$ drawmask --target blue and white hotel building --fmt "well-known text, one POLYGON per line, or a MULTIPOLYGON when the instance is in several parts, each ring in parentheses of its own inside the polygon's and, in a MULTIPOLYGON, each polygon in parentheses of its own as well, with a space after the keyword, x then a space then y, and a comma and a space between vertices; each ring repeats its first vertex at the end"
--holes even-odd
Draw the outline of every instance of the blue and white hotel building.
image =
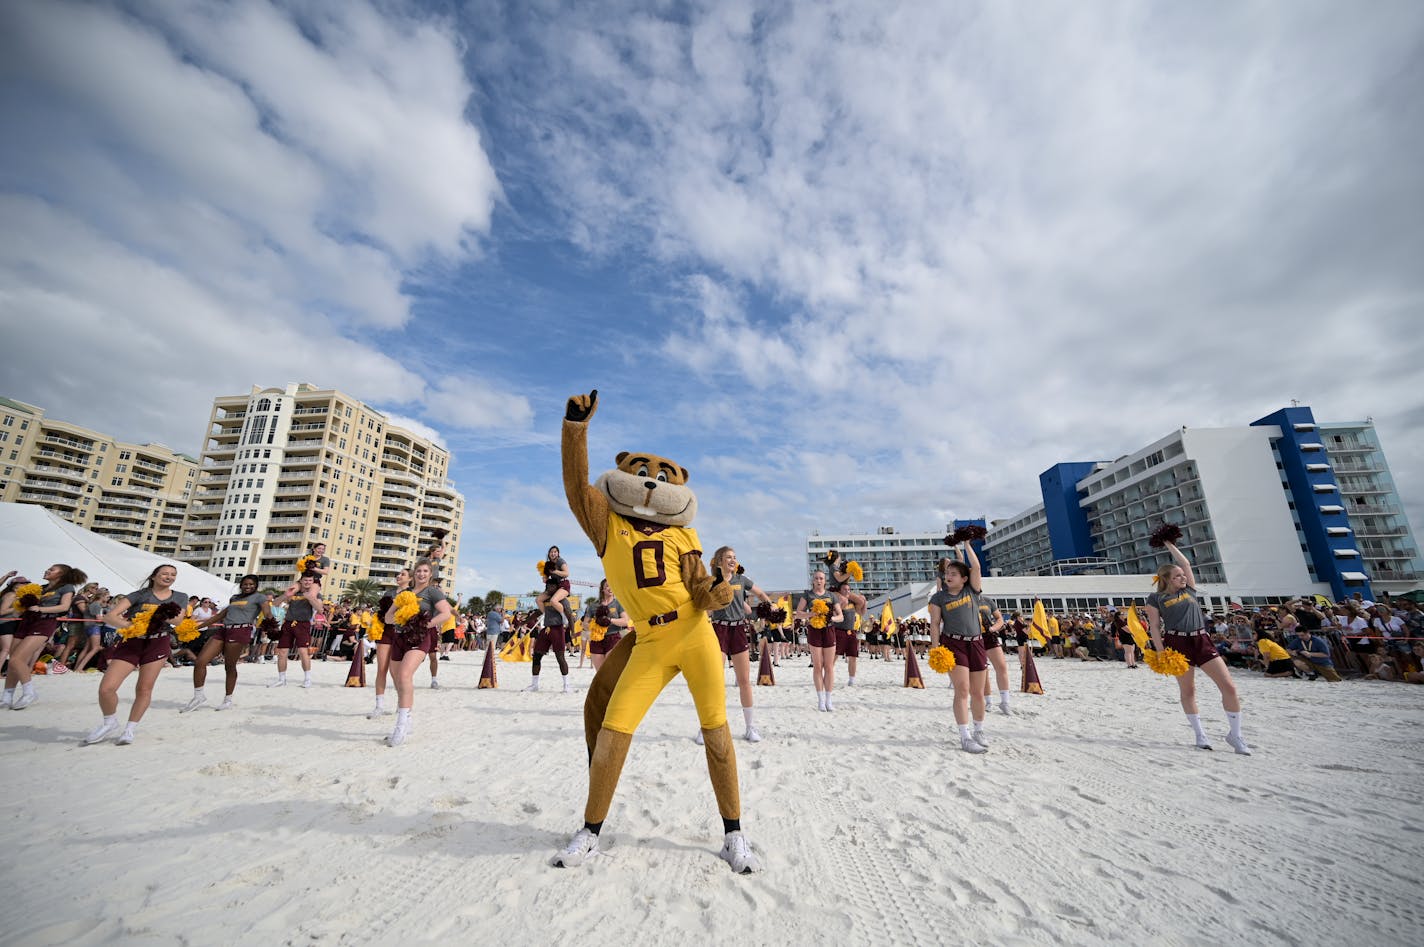
POLYGON ((1220 585, 1247 605, 1278 601, 1311 592, 1337 600, 1360 591, 1367 599, 1383 591, 1397 593, 1420 587, 1424 567, 1372 422, 1318 423, 1309 407, 1293 405, 1239 428, 1183 428, 1114 461, 1060 463, 1040 475, 1041 502, 1013 517, 993 521, 985 546, 997 572, 1002 575, 1150 574, 1167 559, 1162 551, 1149 547, 1148 537, 1163 522, 1175 522, 1184 530, 1180 544, 1193 563, 1199 585, 1220 585))

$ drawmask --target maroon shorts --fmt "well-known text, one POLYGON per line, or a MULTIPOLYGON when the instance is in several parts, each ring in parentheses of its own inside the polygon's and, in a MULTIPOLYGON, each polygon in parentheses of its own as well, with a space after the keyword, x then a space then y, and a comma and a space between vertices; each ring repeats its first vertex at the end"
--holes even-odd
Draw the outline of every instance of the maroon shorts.
POLYGON ((546 596, 551 596, 556 592, 560 590, 567 592, 571 592, 571 584, 569 579, 565 578, 556 582, 552 581, 546 583, 545 592, 546 596))
POLYGON ((254 625, 222 625, 214 636, 212 640, 218 640, 226 644, 233 644, 250 645, 252 641, 254 632, 254 625))
POLYGON ((534 648, 534 654, 539 655, 545 654, 551 651, 564 652, 567 645, 565 627, 560 625, 542 627, 536 634, 534 648))
POLYGON ((1202 667, 1214 659, 1221 657, 1208 634, 1187 634, 1165 633, 1162 638, 1164 648, 1176 650, 1184 655, 1191 667, 1202 667))
POLYGON ((412 651, 419 651, 428 654, 438 650, 439 632, 433 629, 426 629, 422 631, 403 631, 398 628, 386 628, 381 644, 389 641, 391 647, 390 654, 390 662, 400 663, 406 654, 412 651))
POLYGON ((982 641, 986 651, 1003 648, 998 632, 984 631, 982 634, 982 641))
POLYGON ((941 634, 940 643, 954 654, 957 666, 966 667, 971 672, 985 671, 987 667, 987 658, 982 636, 968 639, 949 636, 941 634))
POLYGON ((719 646, 723 654, 729 656, 749 651, 748 635, 749 627, 746 623, 731 623, 713 622, 713 628, 718 640, 719 646))
POLYGON ((813 648, 821 648, 836 647, 836 628, 828 626, 820 629, 808 627, 806 632, 808 645, 813 648))
POLYGON ((14 636, 18 641, 30 637, 42 637, 47 639, 55 633, 58 623, 58 617, 25 612, 16 625, 14 636))
POLYGON ((277 645, 279 649, 284 650, 294 647, 304 649, 311 646, 311 622, 287 620, 282 623, 277 645))
POLYGON ((118 641, 110 648, 106 656, 108 661, 120 661, 139 666, 157 661, 167 661, 171 653, 171 637, 166 633, 151 637, 143 637, 118 641))
POLYGON ((860 652, 860 643, 857 635, 851 630, 837 629, 837 639, 836 644, 837 656, 858 657, 860 652))
POLYGON ((605 634, 604 639, 597 641, 590 641, 589 646, 589 653, 592 655, 605 655, 611 652, 617 645, 621 638, 621 634, 611 630, 605 634))

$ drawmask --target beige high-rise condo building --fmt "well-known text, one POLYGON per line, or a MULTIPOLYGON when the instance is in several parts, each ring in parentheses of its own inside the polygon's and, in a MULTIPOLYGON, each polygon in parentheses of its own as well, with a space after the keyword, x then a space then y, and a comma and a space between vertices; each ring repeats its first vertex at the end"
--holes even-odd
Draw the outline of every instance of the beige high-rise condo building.
POLYGON ((433 544, 436 529, 447 531, 440 583, 447 592, 454 591, 464 499, 447 477, 450 453, 426 438, 391 423, 383 414, 338 391, 295 383, 283 389, 254 387, 248 394, 216 397, 203 447, 196 490, 184 527, 180 557, 232 582, 249 573, 257 575, 264 586, 285 584, 295 577, 295 564, 313 542, 325 542, 332 567, 323 591, 332 598, 352 579, 371 578, 385 585, 433 544))
POLYGON ((175 556, 186 511, 194 486, 198 464, 195 459, 158 444, 133 444, 115 440, 109 435, 45 416, 40 407, 0 397, 0 501, 38 504, 78 525, 127 544, 162 556, 175 556))

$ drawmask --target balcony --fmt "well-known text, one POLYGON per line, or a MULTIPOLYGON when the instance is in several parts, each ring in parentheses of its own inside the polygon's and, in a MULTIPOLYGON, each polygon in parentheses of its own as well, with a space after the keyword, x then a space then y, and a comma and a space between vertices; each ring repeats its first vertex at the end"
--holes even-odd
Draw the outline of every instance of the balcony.
POLYGON ((307 416, 327 414, 329 406, 325 405, 315 406, 298 407, 293 410, 293 416, 307 416))
POLYGON ((76 440, 53 434, 47 434, 41 439, 41 443, 65 447, 86 453, 93 453, 94 449, 93 442, 83 442, 76 440))
MULTIPOLYGON (((277 495, 285 495, 290 496, 297 495, 310 496, 313 491, 310 486, 280 486, 273 492, 277 495)), ((295 478, 301 480, 308 480, 311 478, 295 478)), ((304 507, 310 505, 303 503, 304 507)))
POLYGON ((289 525, 301 526, 306 524, 308 518, 304 516, 280 515, 275 515, 270 517, 268 521, 269 525, 275 527, 289 525))
POLYGON ((283 460, 283 476, 291 475, 296 476, 309 477, 313 476, 313 471, 307 469, 318 467, 321 455, 314 453, 310 455, 299 455, 295 456, 289 455, 283 460))
POLYGON ((419 492, 415 489, 398 484, 388 484, 382 487, 383 497, 391 495, 407 496, 413 498, 419 498, 419 492))
POLYGON ((289 428, 289 432, 320 431, 325 431, 327 426, 324 421, 319 423, 312 423, 294 424, 289 428))
POLYGON ((1374 503, 1365 505, 1354 504, 1349 507, 1347 512, 1352 518, 1358 516, 1372 517, 1387 516, 1396 516, 1401 514, 1401 509, 1398 505, 1382 503, 1374 503))

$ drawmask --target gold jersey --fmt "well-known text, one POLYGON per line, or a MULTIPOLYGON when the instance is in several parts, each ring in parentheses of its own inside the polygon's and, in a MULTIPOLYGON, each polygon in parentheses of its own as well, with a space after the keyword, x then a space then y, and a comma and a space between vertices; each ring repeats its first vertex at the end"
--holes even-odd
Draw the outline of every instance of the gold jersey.
POLYGON ((676 611, 682 620, 692 615, 691 598, 683 580, 680 561, 682 556, 690 552, 701 553, 700 539, 693 528, 650 524, 638 526, 610 509, 607 530, 607 543, 602 559, 606 577, 616 597, 640 632, 647 627, 648 618, 676 611))

